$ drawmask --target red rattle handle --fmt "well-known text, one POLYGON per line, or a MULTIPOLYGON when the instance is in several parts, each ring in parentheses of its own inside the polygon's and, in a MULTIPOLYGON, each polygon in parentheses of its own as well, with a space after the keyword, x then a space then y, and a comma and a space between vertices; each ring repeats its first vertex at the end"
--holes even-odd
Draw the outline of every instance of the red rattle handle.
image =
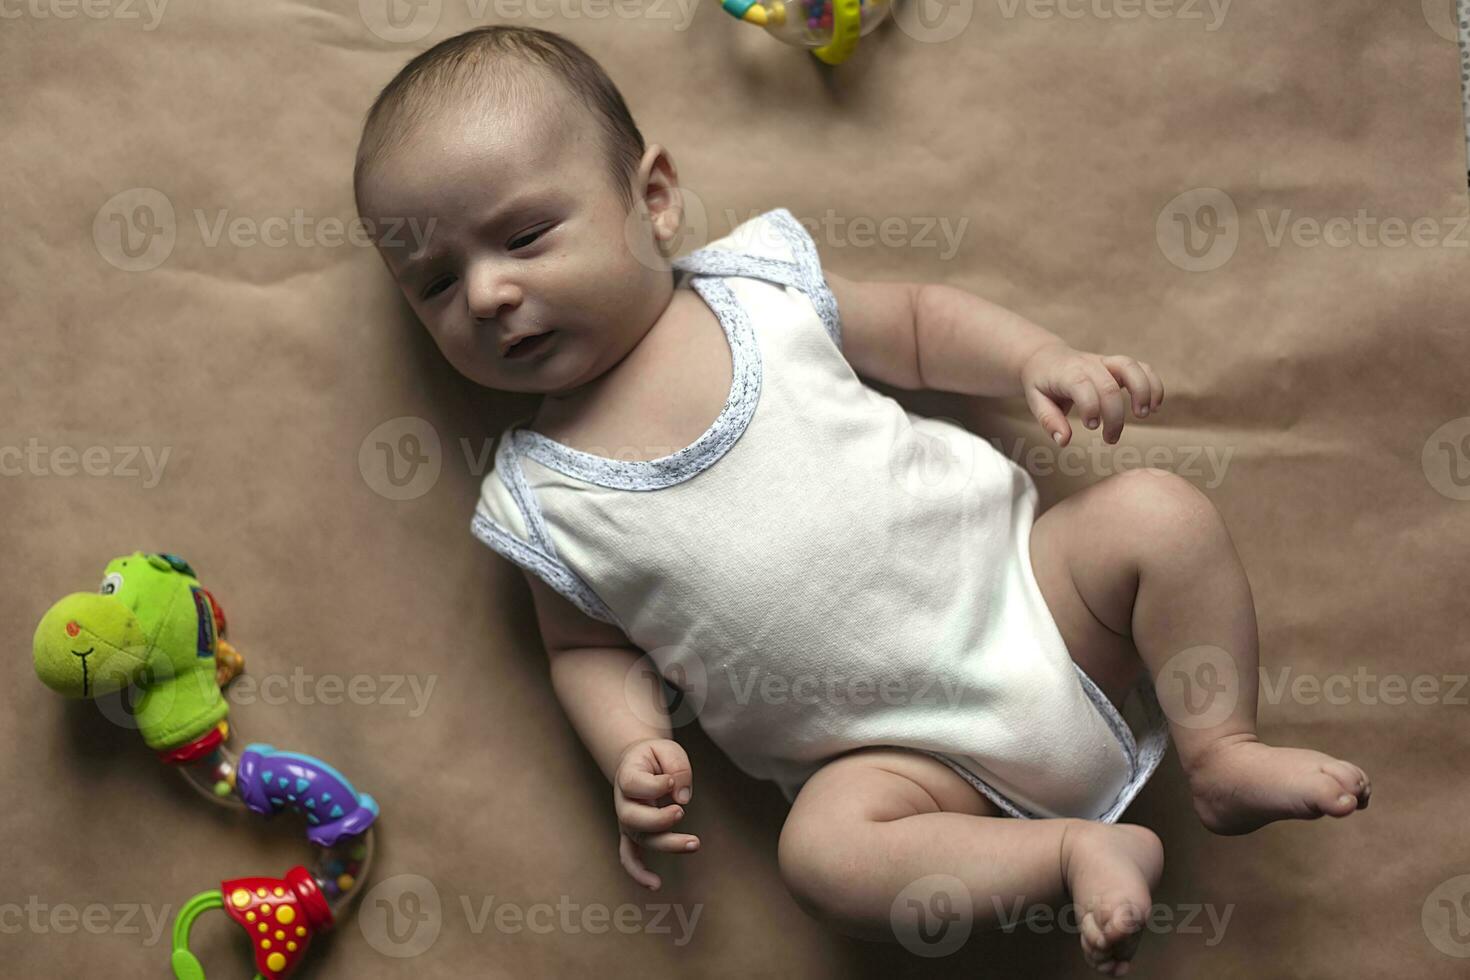
POLYGON ((174 925, 172 967, 176 980, 205 980, 202 965, 188 949, 188 938, 193 922, 202 912, 221 907, 250 935, 259 980, 282 980, 294 972, 304 958, 313 937, 331 928, 333 921, 332 913, 314 878, 305 867, 297 866, 287 871, 284 879, 249 877, 223 881, 219 890, 200 893, 182 907, 174 925))
POLYGON ((284 880, 262 877, 247 877, 221 882, 221 892, 227 914, 249 933, 254 949, 256 968, 266 980, 280 980, 290 974, 304 957, 312 937, 330 928, 333 922, 331 910, 312 876, 305 867, 297 866, 288 870, 284 880))

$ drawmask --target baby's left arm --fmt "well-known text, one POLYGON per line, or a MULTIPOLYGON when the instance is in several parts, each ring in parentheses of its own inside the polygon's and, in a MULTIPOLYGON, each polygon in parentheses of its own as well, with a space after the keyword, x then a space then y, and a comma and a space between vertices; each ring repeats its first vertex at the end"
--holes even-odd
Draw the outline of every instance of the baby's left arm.
POLYGON ((1103 427, 1104 440, 1111 445, 1119 440, 1127 407, 1124 390, 1131 394, 1136 418, 1157 411, 1164 397, 1163 385, 1150 365, 1124 355, 1101 355, 1075 350, 1062 339, 1016 313, 959 288, 941 284, 851 281, 824 269, 841 317, 844 354, 859 375, 908 390, 928 389, 991 397, 1024 396, 1033 414, 1059 445, 1066 445, 1072 433, 1066 415, 1074 403, 1088 428, 1103 427))

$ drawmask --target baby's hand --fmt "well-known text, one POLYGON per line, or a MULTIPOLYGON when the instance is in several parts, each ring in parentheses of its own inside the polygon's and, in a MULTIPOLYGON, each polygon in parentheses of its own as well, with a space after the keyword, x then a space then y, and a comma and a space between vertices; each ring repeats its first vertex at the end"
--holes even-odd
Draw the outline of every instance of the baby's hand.
POLYGON ((619 854, 623 867, 637 882, 655 891, 662 881, 646 868, 643 857, 643 847, 671 853, 688 853, 698 849, 699 841, 696 836, 668 832, 685 814, 684 806, 692 795, 692 771, 686 753, 676 741, 659 738, 635 742, 627 747, 619 761, 613 778, 614 800, 620 832, 619 854), (672 804, 661 806, 659 800, 673 797, 672 804))
POLYGON ((1105 442, 1111 444, 1119 441, 1126 413, 1123 389, 1131 393, 1135 416, 1142 418, 1159 408, 1164 396, 1163 385, 1149 364, 1121 355, 1105 356, 1076 350, 1065 344, 1058 343, 1041 348, 1028 359, 1022 370, 1021 377, 1025 398, 1032 412, 1058 445, 1065 446, 1071 438, 1071 428, 1065 417, 1074 403, 1088 428, 1096 428, 1101 420, 1105 442))

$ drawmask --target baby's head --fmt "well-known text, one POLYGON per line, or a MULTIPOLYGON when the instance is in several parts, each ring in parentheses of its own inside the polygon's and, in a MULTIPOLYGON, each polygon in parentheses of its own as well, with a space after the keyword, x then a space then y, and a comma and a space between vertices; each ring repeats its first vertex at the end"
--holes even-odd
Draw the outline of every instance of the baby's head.
POLYGON ((379 252, 411 306, 452 366, 479 384, 505 391, 568 394, 615 365, 636 345, 669 303, 674 283, 664 245, 672 241, 682 220, 676 170, 667 151, 656 143, 647 147, 615 85, 583 49, 554 33, 528 28, 499 26, 476 29, 442 42, 411 60, 379 95, 367 116, 357 155, 353 184, 359 213, 375 230, 379 252), (506 356, 506 346, 518 338, 550 331, 525 353, 506 356))

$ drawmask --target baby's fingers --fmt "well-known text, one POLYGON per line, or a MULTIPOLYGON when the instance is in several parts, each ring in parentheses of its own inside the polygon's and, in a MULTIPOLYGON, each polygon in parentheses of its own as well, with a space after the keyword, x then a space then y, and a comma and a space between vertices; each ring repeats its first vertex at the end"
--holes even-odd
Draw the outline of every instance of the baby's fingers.
POLYGON ((1066 412, 1054 401, 1035 387, 1028 387, 1025 393, 1026 401, 1033 415, 1058 445, 1065 445, 1071 434, 1070 426, 1066 418, 1066 412))
POLYGON ((697 850, 700 840, 694 835, 674 833, 653 833, 630 830, 624 830, 625 836, 641 848, 646 848, 666 853, 685 853, 697 850))
POLYGON ((1128 390, 1136 417, 1145 417, 1150 413, 1153 397, 1151 380, 1141 364, 1129 357, 1121 356, 1103 357, 1103 363, 1120 385, 1128 390))
POLYGON ((638 800, 653 801, 672 794, 676 780, 670 774, 654 773, 625 766, 617 774, 618 786, 626 798, 638 800))
MULTIPOLYGON (((1097 395, 1104 441, 1109 444, 1116 444, 1120 438, 1126 414, 1126 404, 1122 387, 1107 369, 1097 363, 1089 364, 1089 377, 1095 387, 1097 395)), ((1096 428, 1092 416, 1083 416, 1087 419, 1089 428, 1096 428)))
POLYGON ((641 849, 625 834, 620 834, 619 851, 620 862, 629 875, 638 883, 652 890, 657 890, 661 883, 660 877, 648 870, 642 859, 641 849))
POLYGON ((1152 398, 1151 411, 1157 411, 1164 398, 1164 389, 1162 383, 1157 374, 1147 362, 1137 362, 1150 379, 1152 398))
POLYGON ((629 829, 643 831, 661 831, 669 829, 684 816, 684 808, 676 804, 661 807, 618 799, 615 803, 615 810, 619 823, 629 829))

